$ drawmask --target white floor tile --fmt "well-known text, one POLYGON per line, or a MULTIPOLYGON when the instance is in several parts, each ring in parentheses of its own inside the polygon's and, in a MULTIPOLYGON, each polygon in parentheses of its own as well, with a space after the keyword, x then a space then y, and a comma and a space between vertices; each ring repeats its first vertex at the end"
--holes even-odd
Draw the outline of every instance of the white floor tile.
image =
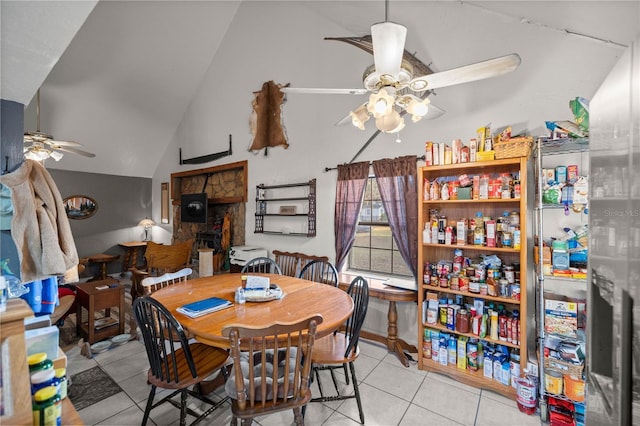
POLYGON ((398 363, 398 366, 391 364, 381 363, 367 376, 364 382, 372 386, 410 402, 412 400, 424 379, 424 376, 416 373, 398 363))
POLYGON ((479 407, 476 420, 476 426, 509 426, 513 425, 526 426, 541 426, 541 421, 539 416, 529 416, 519 411, 517 407, 499 402, 492 398, 482 397, 480 401, 479 407))
POLYGON ((338 412, 334 412, 321 426, 353 426, 360 425, 359 420, 355 421, 352 419, 338 412))
MULTIPOLYGON (((360 389, 361 398, 365 422, 366 425, 381 425, 385 426, 392 425, 398 425, 409 405, 409 402, 361 382, 360 389)), ((342 404, 337 411, 359 423, 359 416, 357 404, 355 398, 346 400, 342 404)))
POLYGON ((480 397, 479 393, 471 392, 462 389, 456 386, 452 386, 444 381, 433 379, 431 372, 425 379, 415 397, 412 403, 465 425, 473 425, 475 418, 480 397))
POLYGON ((398 426, 432 425, 445 426, 457 426, 461 424, 450 419, 426 409, 420 407, 412 403, 407 410, 407 411, 398 426))
POLYGON ((138 425, 142 423, 143 416, 144 410, 139 408, 137 405, 134 405, 96 424, 99 425, 122 425, 126 426, 133 425, 138 425))
POLYGON ((99 423, 135 405, 133 401, 123 392, 121 392, 114 395, 88 407, 79 411, 78 413, 86 425, 91 425, 99 423))
POLYGON ((447 385, 456 387, 462 390, 476 394, 480 395, 480 389, 455 380, 445 375, 433 372, 429 372, 428 377, 433 380, 436 380, 447 385))

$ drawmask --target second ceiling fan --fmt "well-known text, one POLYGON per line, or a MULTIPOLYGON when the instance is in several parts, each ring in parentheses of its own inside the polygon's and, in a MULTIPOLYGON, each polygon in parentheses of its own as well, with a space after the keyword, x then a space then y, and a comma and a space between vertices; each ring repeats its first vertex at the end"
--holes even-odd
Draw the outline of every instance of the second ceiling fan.
MULTIPOLYGON (((411 64, 418 60, 404 50, 407 30, 405 26, 388 21, 388 0, 385 3, 385 21, 371 26, 370 48, 368 37, 354 38, 334 38, 357 46, 373 54, 374 64, 366 69, 363 75, 364 89, 299 88, 287 87, 280 89, 286 93, 327 94, 351 94, 358 95, 370 93, 369 100, 348 113, 353 125, 364 130, 364 125, 371 117, 375 118, 377 129, 385 133, 399 132, 405 125, 403 116, 406 112, 411 115, 413 122, 417 122, 427 115, 430 102, 428 96, 432 90, 449 86, 491 78, 512 72, 518 67, 521 61, 520 57, 515 53, 444 71, 414 76, 414 69, 424 72, 428 67, 415 67, 411 64), (414 61, 402 59, 408 57, 414 61)), ((438 116, 445 112, 436 108, 439 112, 438 116)))

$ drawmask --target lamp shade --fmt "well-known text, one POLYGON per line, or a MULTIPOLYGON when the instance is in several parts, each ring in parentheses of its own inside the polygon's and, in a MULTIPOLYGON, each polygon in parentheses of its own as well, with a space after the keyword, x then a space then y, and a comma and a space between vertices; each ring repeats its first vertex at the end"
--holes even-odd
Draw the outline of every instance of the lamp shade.
POLYGON ((146 219, 142 219, 138 224, 138 226, 146 228, 148 228, 156 225, 156 224, 152 219, 144 218, 146 219))
POLYGON ((376 127, 380 130, 385 133, 392 133, 400 131, 404 128, 404 120, 395 109, 388 114, 380 117, 376 119, 376 127))
POLYGON ((365 130, 364 123, 370 119, 370 117, 368 113, 365 105, 362 105, 355 110, 350 112, 350 115, 352 119, 352 124, 362 130, 365 130))
POLYGON ((372 25, 371 30, 372 41, 376 73, 380 76, 389 75, 398 81, 403 55, 407 29, 402 25, 387 21, 372 25))

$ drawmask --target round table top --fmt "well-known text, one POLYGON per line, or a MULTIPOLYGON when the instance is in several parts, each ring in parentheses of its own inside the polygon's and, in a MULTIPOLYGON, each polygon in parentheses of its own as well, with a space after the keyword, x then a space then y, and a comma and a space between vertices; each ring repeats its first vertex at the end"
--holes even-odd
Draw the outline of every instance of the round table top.
POLYGON ((211 297, 219 297, 234 302, 235 291, 241 284, 241 274, 222 274, 190 280, 183 284, 170 286, 154 292, 151 296, 167 307, 185 329, 189 331, 198 341, 213 346, 224 348, 229 348, 229 340, 222 335, 222 329, 230 324, 238 325, 262 327, 278 322, 285 323, 298 321, 319 313, 324 319, 317 329, 317 338, 334 332, 353 312, 353 300, 345 291, 331 286, 288 276, 275 274, 252 274, 271 278, 269 283, 278 285, 285 294, 281 299, 264 302, 247 302, 243 304, 235 304, 231 307, 196 318, 190 318, 176 311, 177 308, 186 304, 211 297))

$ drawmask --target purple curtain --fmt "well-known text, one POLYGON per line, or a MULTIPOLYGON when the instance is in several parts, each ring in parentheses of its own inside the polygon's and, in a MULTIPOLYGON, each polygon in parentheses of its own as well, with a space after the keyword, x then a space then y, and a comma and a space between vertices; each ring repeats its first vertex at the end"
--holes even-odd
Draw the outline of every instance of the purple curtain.
POLYGON ((343 165, 338 165, 338 176, 336 190, 336 195, 334 225, 336 260, 336 269, 340 271, 355 240, 356 228, 369 172, 370 162, 360 162, 343 165))
POLYGON ((373 169, 380 192, 381 197, 394 239, 402 257, 410 268, 415 278, 417 277, 418 221, 417 175, 417 156, 406 156, 393 159, 384 159, 373 162, 373 169))

